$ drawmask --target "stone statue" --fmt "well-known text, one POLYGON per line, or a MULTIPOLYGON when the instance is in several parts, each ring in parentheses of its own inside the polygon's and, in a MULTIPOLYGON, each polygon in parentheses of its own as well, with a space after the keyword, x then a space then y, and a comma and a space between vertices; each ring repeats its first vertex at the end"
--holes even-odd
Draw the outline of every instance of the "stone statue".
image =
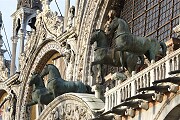
MULTIPOLYGON (((114 54, 114 49, 109 48, 107 36, 106 36, 105 32, 99 29, 94 31, 91 36, 90 44, 93 44, 95 41, 97 44, 97 46, 94 51, 94 61, 91 62, 91 73, 93 73, 92 68, 95 65, 99 65, 98 68, 98 72, 99 70, 102 79, 103 79, 103 75, 102 68, 101 68, 103 64, 108 65, 110 65, 116 67, 122 67, 122 65, 120 61, 121 56, 120 52, 115 52, 114 54), (113 59, 117 60, 114 63, 113 59)), ((138 60, 138 55, 136 55, 131 53, 125 52, 124 55, 125 67, 129 72, 130 73, 135 70, 138 60)), ((145 58, 141 57, 141 64, 144 64, 144 59, 145 58)))
POLYGON ((10 106, 8 110, 9 110, 10 114, 10 120, 15 120, 16 109, 17 97, 13 90, 11 90, 9 96, 6 98, 9 100, 10 106))
MULTIPOLYGON (((133 35, 130 31, 130 29, 127 22, 122 19, 114 17, 114 18, 109 25, 109 26, 108 30, 107 30, 110 35, 113 35, 113 41, 114 39, 116 43, 116 47, 114 53, 116 53, 116 51, 121 51, 123 55, 123 53, 124 51, 129 52, 131 52, 135 54, 140 55, 144 54, 148 59, 149 61, 154 62, 155 62, 155 57, 160 51, 160 46, 162 49, 162 56, 165 56, 166 54, 166 50, 167 48, 164 42, 160 42, 160 43, 155 39, 154 38, 142 37, 133 35)), ((121 60, 122 64, 124 64, 123 60, 122 62, 121 60)))
POLYGON ((75 14, 75 6, 71 6, 73 7, 70 7, 68 17, 68 26, 70 29, 73 25, 73 22, 75 14))
POLYGON ((33 86, 32 98, 31 102, 30 102, 25 106, 28 107, 36 104, 40 104, 47 105, 54 99, 52 95, 47 89, 44 84, 43 80, 39 74, 37 73, 33 73, 30 80, 29 85, 29 86, 33 86))
POLYGON ((82 82, 78 81, 67 81, 61 78, 61 76, 58 69, 55 65, 51 64, 47 64, 44 68, 40 74, 43 77, 47 75, 48 75, 47 85, 47 89, 48 89, 50 93, 52 93, 54 98, 65 93, 71 92, 80 93, 91 93, 88 89, 89 86, 84 85, 82 82))
POLYGON ((66 79, 68 80, 72 80, 73 79, 72 74, 73 76, 73 67, 75 58, 75 54, 73 50, 71 48, 70 44, 65 43, 66 47, 64 51, 59 57, 64 57, 65 58, 66 66, 67 66, 66 69, 66 79))
POLYGON ((70 44, 65 43, 66 45, 66 47, 64 51, 63 52, 59 57, 65 57, 66 63, 67 64, 72 61, 74 61, 74 52, 71 48, 70 44))

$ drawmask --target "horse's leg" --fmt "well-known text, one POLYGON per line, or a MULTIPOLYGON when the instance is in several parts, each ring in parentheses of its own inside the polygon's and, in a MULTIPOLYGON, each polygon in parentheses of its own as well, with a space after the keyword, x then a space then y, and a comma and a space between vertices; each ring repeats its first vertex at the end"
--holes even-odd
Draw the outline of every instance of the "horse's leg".
POLYGON ((103 84, 104 82, 103 73, 102 64, 98 64, 97 66, 98 70, 99 71, 97 76, 98 76, 99 79, 100 77, 100 81, 98 81, 98 83, 103 84))
POLYGON ((92 63, 91 61, 91 65, 90 72, 91 70, 91 75, 94 75, 93 69, 92 69, 94 65, 101 64, 102 64, 101 61, 93 61, 92 63))
POLYGON ((125 68, 125 60, 123 59, 125 59, 124 55, 124 51, 120 51, 120 62, 122 66, 122 70, 125 71, 124 66, 125 68))
POLYGON ((26 104, 26 113, 28 111, 28 107, 29 107, 38 103, 37 101, 32 100, 32 101, 26 104))
POLYGON ((59 92, 55 90, 57 89, 53 89, 53 95, 54 99, 58 96, 59 96, 57 92, 59 92))
POLYGON ((151 64, 155 63, 155 53, 153 51, 149 51, 150 55, 150 60, 151 64))
POLYGON ((162 53, 163 57, 165 56, 167 51, 167 47, 165 43, 163 42, 161 42, 159 43, 162 49, 162 53))
POLYGON ((113 56, 112 60, 113 58, 113 62, 115 65, 117 61, 116 61, 115 57, 116 53, 118 50, 118 48, 114 48, 113 52, 111 53, 113 53, 112 58, 113 56))
POLYGON ((105 83, 104 76, 104 71, 103 66, 104 65, 100 64, 101 70, 100 68, 101 74, 101 84, 104 84, 105 83))

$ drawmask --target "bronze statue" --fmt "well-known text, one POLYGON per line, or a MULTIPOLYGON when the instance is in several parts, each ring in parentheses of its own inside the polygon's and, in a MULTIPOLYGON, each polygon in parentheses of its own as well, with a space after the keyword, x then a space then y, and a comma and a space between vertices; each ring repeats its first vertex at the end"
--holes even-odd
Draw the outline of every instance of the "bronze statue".
POLYGON ((27 104, 26 107, 28 107, 39 103, 40 104, 48 105, 46 104, 48 104, 54 99, 52 95, 47 89, 44 84, 43 80, 39 74, 37 73, 33 73, 31 77, 31 79, 29 83, 29 86, 33 86, 32 99, 32 101, 27 104))
MULTIPOLYGON (((108 32, 111 36, 113 33, 113 39, 114 39, 116 43, 116 47, 114 52, 116 53, 116 51, 123 51, 131 52, 135 54, 140 55, 144 54, 148 59, 150 62, 155 61, 155 56, 159 53, 160 49, 161 46, 162 48, 162 55, 165 56, 166 54, 166 50, 167 48, 164 42, 160 42, 160 43, 155 39, 154 38, 142 37, 137 36, 133 35, 130 31, 130 29, 127 23, 122 19, 115 17, 117 19, 113 19, 109 26, 108 31, 108 32)), ((122 60, 121 62, 123 63, 122 60)))
MULTIPOLYGON (((103 78, 103 75, 101 67, 103 64, 108 65, 110 65, 116 67, 122 67, 122 65, 120 61, 121 56, 120 52, 116 51, 114 54, 114 49, 108 47, 108 40, 106 35, 105 32, 99 29, 93 32, 91 36, 90 44, 92 44, 96 41, 97 42, 97 46, 94 51, 94 60, 91 64, 91 73, 93 73, 92 68, 95 65, 99 65, 98 68, 101 74, 101 78, 103 78), (117 61, 113 61, 114 58, 117 61)), ((124 57, 123 56, 125 63, 125 67, 129 72, 130 74, 133 71, 135 71, 135 68, 137 64, 138 59, 138 55, 133 54, 128 52, 125 52, 124 57)), ((141 57, 141 64, 144 64, 144 57, 141 57)))
POLYGON ((55 65, 51 64, 46 64, 44 68, 40 74, 42 78, 46 75, 48 75, 47 88, 48 89, 50 93, 52 93, 54 98, 65 93, 73 92, 78 93, 90 93, 90 91, 88 91, 89 86, 84 85, 82 82, 78 81, 67 81, 61 78, 61 77, 60 73, 58 69, 55 65))

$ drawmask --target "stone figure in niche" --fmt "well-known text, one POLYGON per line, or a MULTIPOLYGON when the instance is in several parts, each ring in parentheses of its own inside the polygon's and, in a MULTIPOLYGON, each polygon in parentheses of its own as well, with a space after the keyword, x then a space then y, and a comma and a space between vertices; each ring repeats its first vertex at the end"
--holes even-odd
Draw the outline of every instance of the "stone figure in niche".
MULTIPOLYGON (((144 54, 148 59, 151 63, 155 62, 155 58, 157 54, 158 55, 160 51, 160 48, 162 48, 162 53, 161 51, 162 56, 165 56, 166 54, 166 50, 167 48, 164 42, 158 42, 156 39, 152 38, 136 36, 131 33, 128 23, 124 20, 120 18, 114 17, 114 18, 109 25, 108 30, 107 28, 107 33, 111 35, 113 35, 113 40, 115 40, 116 46, 114 52, 115 53, 117 52, 115 51, 120 51, 124 54, 125 50, 127 52, 131 52, 135 54, 140 55, 144 54)), ((124 63, 123 58, 121 59, 121 63, 123 64, 124 67, 124 63)), ((122 57, 124 56, 122 54, 122 57)))
POLYGON ((75 13, 75 6, 73 6, 69 8, 68 21, 68 28, 70 28, 74 25, 73 24, 75 13))
MULTIPOLYGON (((109 65, 116 67, 121 67, 122 65, 120 61, 121 56, 120 52, 115 52, 114 54, 114 49, 109 48, 107 36, 106 36, 105 32, 99 29, 97 30, 96 30, 92 33, 90 42, 91 46, 95 41, 97 44, 97 46, 94 51, 94 61, 91 62, 91 72, 93 75, 93 72, 92 68, 94 65, 98 65, 98 73, 99 71, 102 79, 104 74, 102 70, 102 64, 109 65), (114 58, 117 61, 113 61, 114 58)), ((138 55, 127 52, 125 52, 124 57, 123 56, 125 63, 125 67, 129 72, 130 73, 135 70, 137 63, 138 59, 138 55)), ((144 57, 141 57, 141 64, 144 64, 144 57)))
POLYGON ((37 73, 33 73, 30 79, 29 86, 32 86, 33 88, 32 94, 30 95, 32 95, 32 99, 31 102, 27 103, 26 107, 28 107, 36 104, 40 104, 47 105, 54 99, 52 94, 48 91, 44 84, 43 80, 39 74, 37 73))
POLYGON ((51 114, 52 116, 51 117, 52 119, 50 120, 61 120, 59 116, 60 116, 59 113, 58 107, 56 107, 55 110, 53 110, 51 114))
POLYGON ((1 102, 0 107, 0 108, 8 101, 9 101, 9 105, 7 109, 7 112, 11 113, 10 114, 10 115, 5 117, 6 120, 15 120, 16 109, 17 97, 13 90, 11 90, 8 96, 1 102))
POLYGON ((15 120, 16 109, 17 97, 13 90, 11 90, 9 96, 7 98, 9 101, 10 105, 8 111, 9 109, 10 115, 10 120, 15 120))
POLYGON ((82 82, 78 81, 67 81, 63 79, 62 78, 57 67, 55 65, 51 64, 46 64, 44 68, 40 74, 42 78, 47 75, 48 78, 47 83, 47 89, 48 89, 50 93, 52 93, 54 98, 65 93, 73 92, 78 93, 91 93, 90 88, 90 86, 86 85, 85 86, 82 82))
POLYGON ((75 57, 75 53, 74 52, 71 48, 70 44, 64 43, 64 44, 66 47, 64 51, 63 52, 59 57, 64 57, 65 58, 65 62, 67 67, 66 68, 66 79, 68 80, 72 80, 73 78, 72 74, 73 76, 73 69, 75 57))

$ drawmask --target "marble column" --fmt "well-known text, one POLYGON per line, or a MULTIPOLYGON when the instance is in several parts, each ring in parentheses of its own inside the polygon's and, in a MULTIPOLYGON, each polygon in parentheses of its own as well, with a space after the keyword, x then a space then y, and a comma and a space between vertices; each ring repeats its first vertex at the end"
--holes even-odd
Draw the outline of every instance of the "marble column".
POLYGON ((21 55, 24 51, 24 44, 25 34, 23 29, 21 29, 20 32, 20 51, 19 51, 21 55))
POLYGON ((70 5, 70 0, 65 0, 65 9, 64 22, 64 30, 66 30, 68 21, 68 16, 70 5))
POLYGON ((19 37, 15 36, 11 38, 12 40, 12 56, 11 63, 10 72, 10 76, 14 74, 15 73, 15 69, 16 55, 16 50, 18 38, 19 37))

